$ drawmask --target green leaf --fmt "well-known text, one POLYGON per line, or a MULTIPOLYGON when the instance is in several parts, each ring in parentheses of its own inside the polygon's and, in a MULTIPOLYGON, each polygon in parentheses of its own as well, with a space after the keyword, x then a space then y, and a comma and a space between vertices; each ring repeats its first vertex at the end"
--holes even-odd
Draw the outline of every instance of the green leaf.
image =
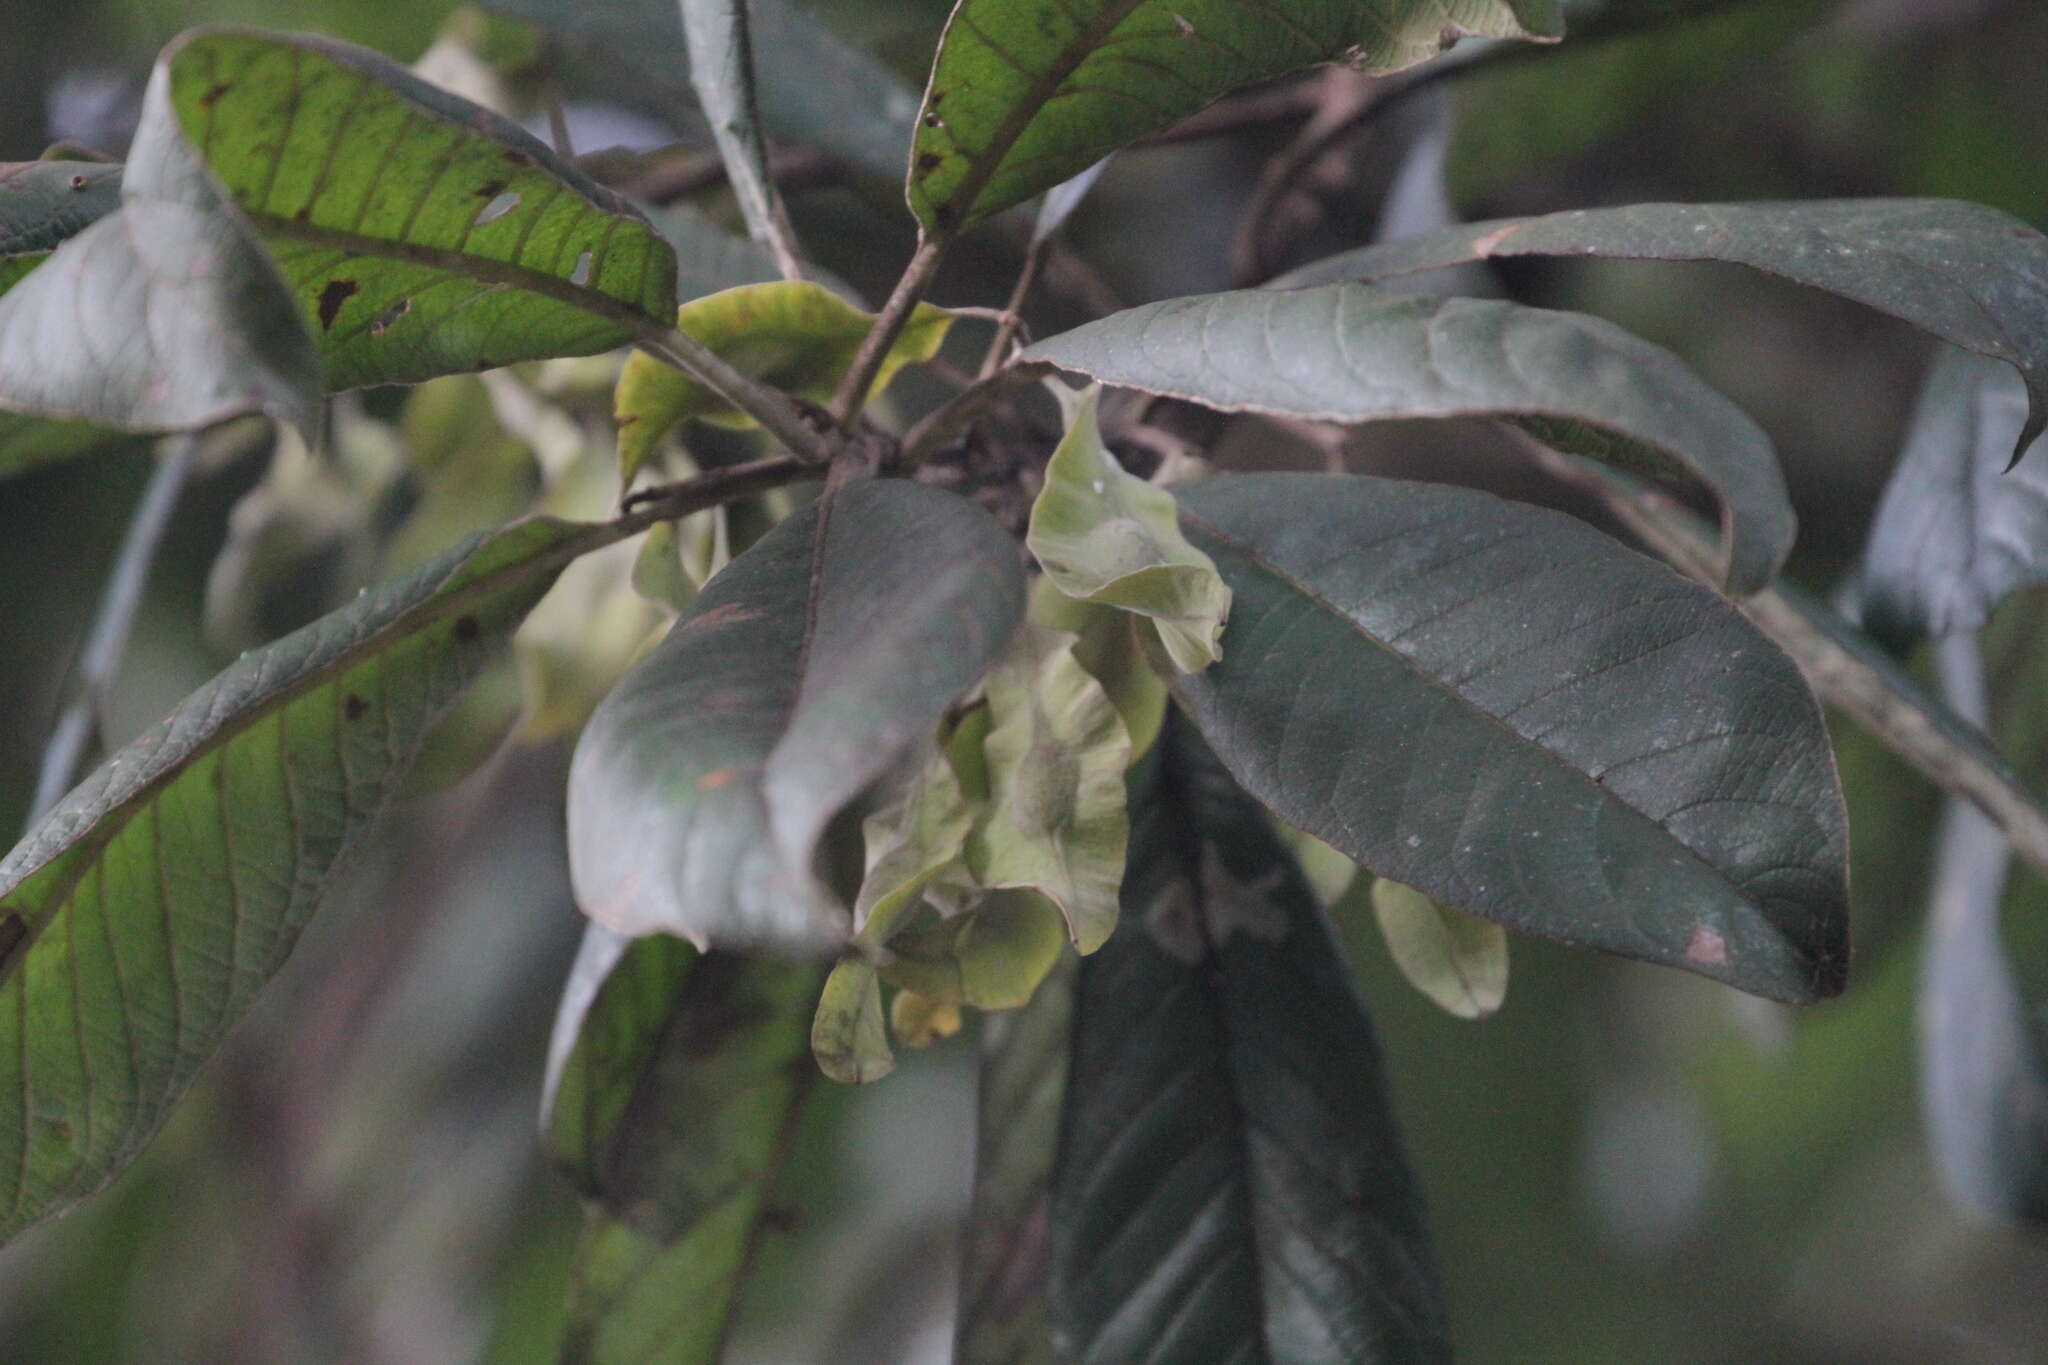
POLYGON ((122 435, 85 422, 53 421, 0 410, 0 480, 43 465, 90 454, 125 439, 122 435))
POLYGON ((906 913, 914 909, 926 887, 960 860, 975 820, 949 758, 935 749, 896 794, 863 820, 865 874, 854 905, 855 936, 872 947, 886 946, 906 913))
POLYGON ((2025 387, 2009 365, 1945 346, 1930 373, 1896 467, 1870 531, 1857 580, 1857 603, 1864 625, 1883 638, 1905 644, 1926 635, 1942 636, 1980 628, 2007 594, 2048 580, 2048 462, 2037 460, 2005 472, 2015 441, 2025 424, 2028 400, 2025 387))
POLYGON ((826 979, 812 1025, 811 1048, 819 1066, 826 1076, 843 1084, 864 1084, 882 1079, 894 1069, 895 1061, 888 1040, 875 966, 859 957, 848 957, 836 964, 826 979))
POLYGON ((596 353, 624 344, 649 323, 665 325, 674 309, 676 266, 666 242, 625 199, 593 182, 515 124, 441 91, 371 52, 320 38, 201 30, 169 47, 158 68, 176 124, 198 149, 283 271, 320 349, 330 390, 399 383, 546 357, 596 353))
POLYGON ((1399 418, 1493 416, 1536 420, 1538 439, 1565 440, 1585 453, 1614 455, 1617 448, 1589 449, 1585 427, 1620 438, 1621 454, 1652 454, 1707 481, 1721 501, 1729 552, 1729 587, 1741 595, 1772 579, 1794 541, 1795 521, 1771 443, 1756 424, 1669 353, 1599 319, 1496 301, 1399 296, 1355 284, 1295 292, 1242 291, 1178 299, 1128 310, 1038 343, 1023 356, 1111 384, 1179 397, 1220 410, 1352 423, 1399 418))
POLYGON ((1067 432, 1047 464, 1042 488, 1032 507, 1027 544, 1050 580, 1064 594, 1085 601, 1117 607, 1153 619, 1169 658, 1183 671, 1198 672, 1220 656, 1220 639, 1231 596, 1208 557, 1189 545, 1179 529, 1175 502, 1169 493, 1125 472, 1103 442, 1098 424, 1099 387, 1092 386, 1071 403, 1067 432))
POLYGON ((1698 972, 1755 993, 1803 1003, 1841 990, 1847 958, 1846 826, 1839 785, 1818 707, 1792 663, 1724 599, 1566 516, 1462 489, 1352 476, 1251 475, 1212 479, 1179 491, 1184 529, 1213 558, 1237 597, 1224 660, 1201 675, 1178 674, 1168 681, 1234 776, 1285 820, 1437 901, 1536 934, 1698 972))
POLYGON ((626 942, 592 925, 557 1020, 554 1050, 562 1060, 545 1118, 548 1149, 591 1204, 571 1286, 565 1361, 711 1365, 720 1355, 748 1257, 809 1084, 807 1020, 822 972, 811 966, 696 952, 663 935, 626 942))
POLYGON ((1413 888, 1382 877, 1371 888, 1371 902, 1390 954, 1404 976, 1423 994, 1451 1014, 1464 1019, 1481 1019, 1497 1013, 1505 997, 1508 982, 1509 950, 1505 931, 1495 924, 1440 905, 1413 888))
POLYGON ((769 171, 767 147, 758 125, 754 81, 755 62, 750 33, 748 0, 681 0, 680 10, 692 81, 752 240, 767 245, 791 242, 793 235, 769 171))
POLYGON ((973 908, 943 919, 930 914, 892 937, 880 971, 883 979, 905 991, 945 1005, 966 1005, 985 1010, 1007 1010, 1025 1005, 1065 954, 1066 937, 1059 907, 1037 891, 1001 889, 982 895, 973 908))
POLYGON ((1391 72, 1435 56, 1459 35, 1556 39, 1563 31, 1558 0, 1034 0, 959 0, 945 29, 917 127, 908 190, 912 210, 929 233, 947 234, 1075 176, 1117 148, 1170 126, 1236 87, 1338 59, 1371 73, 1391 72))
POLYGON ((1337 905, 1361 876, 1367 876, 1351 858, 1316 837, 1279 821, 1278 833, 1303 875, 1319 905, 1328 911, 1337 905))
POLYGON ((1114 928, 1129 831, 1123 777, 1131 743, 1118 713, 1101 686, 1074 658, 1075 637, 1027 622, 986 684, 992 724, 983 747, 990 775, 990 805, 968 838, 967 863, 979 884, 988 888, 1018 888, 1039 891, 1060 909, 1075 947, 1084 954, 1094 951, 1114 928))
POLYGON ((1150 778, 1136 782, 1134 851, 1119 930, 1098 954, 1081 961, 1065 1112, 1052 1193, 1052 1280, 1055 1337, 1070 1361, 1448 1362, 1450 1351, 1420 1190, 1404 1158, 1372 1029, 1318 909, 1257 804, 1235 788, 1178 725, 1170 725, 1150 778))
POLYGON ((1287 288, 1353 279, 1380 281, 1469 261, 1523 255, 1724 262, 1744 265, 1852 300, 1922 328, 1946 342, 2015 367, 2026 381, 2031 413, 2014 446, 2014 458, 2048 426, 2048 331, 2039 324, 2048 289, 2048 237, 2017 219, 1986 206, 1943 200, 1880 199, 1756 204, 1650 204, 1487 222, 1336 255, 1275 282, 1287 288))
POLYGON ((732 233, 687 204, 679 203, 650 208, 649 219, 676 253, 678 265, 677 298, 685 302, 739 286, 773 281, 779 278, 775 262, 766 250, 748 238, 732 233))
POLYGON ((1041 625, 1078 636, 1073 648, 1075 660, 1101 685, 1123 720, 1131 745, 1130 763, 1135 766, 1149 751, 1163 724, 1168 705, 1166 688, 1148 658, 1137 631, 1149 629, 1128 613, 1068 598, 1042 574, 1033 587, 1029 618, 1041 625))
POLYGON ((116 209, 120 203, 121 166, 65 161, 40 161, 24 163, 0 163, 0 295, 8 290, 50 255, 60 244, 116 209))
POLYGON ((1048 1297, 1050 1186, 1065 1094, 1077 958, 1065 954, 1028 1006, 982 1019, 973 1199, 964 1229, 954 1358, 959 1365, 1032 1365, 1053 1360, 1048 1297))
POLYGON ((674 933, 703 944, 822 954, 848 940, 851 920, 812 875, 812 855, 825 824, 923 738, 1001 653, 1022 615, 1024 588, 1014 545, 989 515, 954 495, 901 480, 862 480, 793 515, 717 575, 661 644, 633 669, 593 715, 576 749, 568 801, 570 860, 578 901, 592 918, 626 934, 674 933))
POLYGON ((442 710, 485 668, 564 563, 586 545, 587 529, 538 519, 471 542, 236 663, 89 776, 0 863, 0 1035, 8 1060, 0 1085, 0 1157, 13 1172, 0 1232, 10 1234, 96 1190, 135 1155, 225 1032, 281 963, 354 840, 402 784, 409 762, 442 710))
MULTIPOLYGON (((875 320, 820 284, 809 281, 776 281, 725 290, 684 304, 677 313, 677 326, 739 369, 775 387, 819 404, 829 399, 875 320)), ((693 417, 744 430, 755 422, 669 365, 637 352, 625 362, 615 398, 621 473, 628 481, 651 456, 659 439, 672 427, 693 417)), ((954 315, 921 302, 884 360, 869 393, 881 393, 905 364, 929 361, 941 347, 954 315)))

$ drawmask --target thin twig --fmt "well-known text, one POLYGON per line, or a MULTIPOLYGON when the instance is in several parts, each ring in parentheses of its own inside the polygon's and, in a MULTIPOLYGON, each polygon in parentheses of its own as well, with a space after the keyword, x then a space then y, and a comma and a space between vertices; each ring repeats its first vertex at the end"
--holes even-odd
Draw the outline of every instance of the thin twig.
POLYGON ((30 811, 31 826, 53 807, 70 787, 85 753, 99 734, 99 721, 118 673, 147 584, 153 563, 196 460, 199 437, 188 433, 168 441, 134 510, 80 659, 76 697, 56 725, 42 761, 30 811))
POLYGON ((986 379, 995 373, 1008 358, 1008 351, 1022 324, 1021 311, 1042 269, 1053 234, 1035 234, 1025 253, 1021 268, 979 372, 979 378, 986 379))
POLYGON ((904 469, 915 469, 935 452, 967 429, 983 415, 1004 400, 1012 389, 1050 373, 1053 367, 1039 363, 1009 365, 978 381, 917 422, 903 437, 896 462, 904 469))
POLYGON ((637 342, 641 349, 693 378, 756 420, 800 459, 820 466, 829 463, 838 446, 807 420, 803 411, 787 395, 760 383, 678 328, 645 327, 637 342))
POLYGON ((934 277, 946 246, 944 237, 923 237, 891 295, 862 342, 854 360, 835 393, 829 408, 832 417, 841 430, 850 430, 889 351, 934 277))

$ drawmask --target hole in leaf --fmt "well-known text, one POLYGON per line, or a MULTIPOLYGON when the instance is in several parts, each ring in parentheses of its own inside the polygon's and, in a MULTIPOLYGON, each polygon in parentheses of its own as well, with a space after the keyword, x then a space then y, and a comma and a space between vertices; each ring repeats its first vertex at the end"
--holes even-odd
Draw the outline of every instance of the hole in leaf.
POLYGON ((521 199, 520 194, 512 191, 500 192, 489 201, 479 213, 474 221, 474 226, 484 226, 503 217, 517 207, 521 199))
POLYGON ((372 335, 382 335, 386 330, 409 312, 412 306, 410 298, 402 298, 396 303, 388 307, 373 320, 369 329, 372 335))
POLYGON ((317 300, 317 314, 322 330, 331 330, 341 308, 348 299, 358 292, 359 286, 356 280, 348 278, 337 278, 329 281, 322 289, 317 300))
POLYGON ((591 277, 593 258, 593 252, 586 249, 580 253, 570 276, 570 283, 579 286, 587 285, 591 277))

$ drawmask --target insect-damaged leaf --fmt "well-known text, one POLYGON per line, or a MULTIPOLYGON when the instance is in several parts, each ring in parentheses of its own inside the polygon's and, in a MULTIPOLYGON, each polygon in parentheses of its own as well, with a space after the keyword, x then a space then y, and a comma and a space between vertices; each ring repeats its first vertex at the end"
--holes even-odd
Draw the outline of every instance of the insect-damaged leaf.
POLYGON ((1391 957, 1411 984, 1446 1011, 1463 1019, 1482 1019, 1499 1011, 1508 985, 1509 949, 1505 932, 1497 924, 1439 905, 1411 887, 1381 878, 1371 888, 1371 903, 1391 957))
POLYGON ((895 1061, 888 1040, 875 966, 859 957, 847 957, 835 965, 825 981, 811 1028, 811 1046, 820 1068, 830 1078, 844 1084, 863 1084, 882 1079, 894 1069, 895 1061))
POLYGON ((1092 386, 1071 403, 1068 430, 1047 464, 1044 484, 1032 508, 1027 543, 1054 586, 1071 597, 1123 609, 1152 619, 1175 667, 1197 672, 1218 658, 1220 636, 1231 596, 1208 557, 1189 545, 1179 529, 1172 495, 1126 472, 1102 441, 1097 418, 1100 390, 1092 386))
POLYGON ((1174 396, 1217 409, 1351 423, 1400 418, 1491 416, 1529 421, 1537 438, 1584 453, 1688 471, 1710 485, 1722 503, 1731 591, 1751 592, 1771 579, 1793 543, 1795 519, 1771 443, 1754 422, 1669 353, 1600 319, 1497 301, 1401 296, 1355 284, 1292 292, 1242 291, 1177 299, 1128 310, 1038 343, 1023 358, 1082 373, 1109 385, 1174 396))
POLYGON ((1052 1191, 1052 1306, 1063 1359, 1106 1364, 1136 1359, 1443 1362, 1451 1358, 1420 1192, 1402 1152, 1371 1027, 1321 915, 1258 805, 1233 786, 1180 725, 1170 724, 1158 757, 1134 773, 1135 829, 1121 925, 1100 952, 1080 962, 1063 1127, 1052 1191))
POLYGON ((544 1121, 549 1152, 590 1203, 572 1280, 564 1361, 710 1364, 719 1354, 736 1303, 749 1246, 762 1220, 810 1079, 807 1023, 822 971, 813 965, 697 953, 681 941, 661 935, 628 942, 593 924, 564 996, 553 1048, 559 1063, 544 1121))
POLYGON ((914 909, 927 886, 961 859, 975 819, 949 757, 935 749, 893 796, 862 821, 866 870, 854 907, 854 930, 862 941, 877 948, 887 944, 906 913, 914 909))
POLYGON ((1065 953, 1066 938, 1059 906, 1036 890, 998 889, 980 895, 972 907, 944 919, 928 914, 890 939, 889 956, 880 973, 893 985, 944 1005, 966 1005, 985 1010, 1009 1010, 1026 1004, 1065 953))
POLYGON ((900 480, 862 480, 791 516, 712 580, 660 645, 635 667, 590 718, 572 764, 568 809, 571 871, 579 902, 591 918, 628 934, 673 933, 708 944, 822 954, 851 936, 851 919, 812 876, 812 854, 825 823, 931 730, 1002 652, 1022 615, 1024 588, 1014 546, 989 515, 957 496, 900 480))
POLYGON ((907 192, 912 210, 929 232, 949 232, 1074 177, 1117 148, 1165 128, 1234 88, 1322 62, 1343 60, 1372 73, 1390 72, 1431 58, 1459 35, 1553 39, 1563 32, 1557 0, 1285 0, 1277 4, 1235 0, 959 0, 945 29, 917 128, 907 192))
POLYGON ((2048 425, 2048 330, 2039 325, 2048 301, 2048 237, 1995 208, 1955 201, 1890 199, 1748 204, 1647 204, 1487 222, 1345 253, 1311 265, 1275 283, 1284 288, 1352 279, 1378 281, 1480 259, 1522 255, 1731 262, 1842 296, 1925 329, 1943 341, 2014 366, 2026 380, 2032 411, 2011 452, 2016 455, 2048 425))
MULTIPOLYGON (((677 313, 677 326, 742 371, 787 392, 822 404, 851 364, 874 319, 814 281, 775 281, 725 290, 684 304, 677 313)), ((615 398, 621 474, 628 480, 648 460, 661 436, 677 424, 694 417, 744 429, 754 421, 670 366, 637 352, 622 370, 615 398)), ((953 319, 947 311, 921 302, 888 353, 869 392, 880 393, 904 365, 931 360, 942 344, 953 319)))
POLYGON ((532 521, 469 543, 238 662, 180 705, 164 722, 109 759, 50 813, 0 865, 0 1040, 0 1158, 11 1171, 0 1233, 11 1233, 99 1188, 138 1151, 219 1040, 283 960, 352 842, 403 783, 409 762, 442 709, 486 667, 586 532, 564 522, 532 521))
POLYGON ((1180 490, 1183 528, 1215 561, 1236 595, 1223 661, 1199 675, 1177 674, 1169 681, 1226 766, 1280 817, 1437 901, 1528 932, 1692 970, 1772 998, 1806 1002, 1841 990, 1847 957, 1846 830, 1840 789, 1818 707, 1793 664, 1726 600, 1568 517, 1468 490, 1353 476, 1251 475, 1212 479, 1180 490))

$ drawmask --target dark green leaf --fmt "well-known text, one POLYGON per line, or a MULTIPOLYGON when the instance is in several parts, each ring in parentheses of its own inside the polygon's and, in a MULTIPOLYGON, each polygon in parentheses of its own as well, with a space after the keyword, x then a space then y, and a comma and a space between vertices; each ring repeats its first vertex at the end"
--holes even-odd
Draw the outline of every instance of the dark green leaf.
POLYGON ((1029 1004, 1021 1009, 988 1015, 982 1019, 974 1187, 961 1251, 961 1287, 955 1333, 956 1365, 1032 1365, 1053 1360, 1047 1297, 1051 1179, 1065 1096, 1077 957, 1064 954, 1029 1004))
POLYGON ((2040 459, 2005 472, 2015 442, 2026 422, 2028 397, 2011 366, 1945 346, 1928 378, 1897 466, 1870 531, 1857 584, 1862 623, 1881 637, 1901 643, 1980 628, 2006 594, 2048 580, 2048 469, 2040 459))
POLYGON ((1806 1002, 1841 990, 1847 959, 1846 829, 1841 795, 1819 709, 1793 664, 1725 600, 1568 517, 1461 489, 1348 476, 1261 475, 1212 479, 1181 491, 1184 529, 1214 559, 1236 596, 1222 661, 1200 675, 1176 674, 1169 681, 1234 775, 1284 819, 1434 900, 1529 932, 1699 972, 1763 996, 1806 1002))
POLYGON ((1276 282, 1287 288, 1347 279, 1378 281, 1475 260, 1524 255, 1728 262, 1751 267, 1850 299, 1923 328, 1945 341, 2018 368, 2031 396, 2031 414, 2014 448, 2015 456, 2048 425, 2048 329, 2040 324, 2048 303, 2048 237, 1997 209, 1955 201, 1896 199, 1712 205, 1650 204, 1490 222, 1339 254, 1276 282))
POLYGON ((1758 426, 1672 355, 1602 320, 1497 301, 1400 296, 1354 284, 1294 292, 1241 291, 1173 300, 1128 310, 1038 343, 1023 358, 1081 372, 1107 384, 1180 397, 1212 408, 1344 422, 1420 417, 1493 416, 1529 419, 1540 440, 1603 456, 1652 454, 1703 477, 1723 502, 1731 592, 1750 592, 1769 581, 1793 544, 1794 518, 1770 443, 1758 426), (1597 450, 1588 436, 1620 438, 1597 450))
POLYGON ((703 944, 825 952, 849 937, 849 916, 812 876, 812 852, 827 821, 921 740, 999 657, 1022 616, 1024 584, 1015 546, 988 514, 953 495, 901 480, 864 480, 789 518, 712 580, 672 631, 596 710, 579 743, 569 785, 570 861, 580 904, 593 918, 625 933, 676 933, 703 944))
POLYGON ((82 422, 49 420, 0 410, 0 480, 41 465, 87 454, 124 439, 120 434, 82 422))
POLYGON ((1563 32, 1557 0, 959 0, 945 30, 919 120, 909 179, 910 206, 928 232, 947 233, 1072 178, 1119 147, 1166 128, 1234 88, 1322 62, 1343 60, 1370 72, 1389 72, 1432 58, 1459 35, 1554 38, 1563 32))
POLYGON ((8 1060, 0 1080, 0 1150, 13 1186, 0 1231, 9 1234, 99 1188, 137 1152, 225 1032, 281 963, 351 843, 401 785, 409 762, 441 710, 484 669, 587 532, 566 522, 530 521, 466 545, 235 664, 81 783, 0 864, 0 1043, 8 1060))
POLYGON ((1450 1353, 1420 1192, 1404 1159, 1371 1027, 1313 898, 1258 807, 1219 771, 1182 726, 1170 725, 1151 779, 1135 779, 1133 860, 1118 931, 1099 953, 1081 961, 1063 1131, 1053 1183, 1053 1309, 1061 1359, 1108 1364, 1142 1359, 1288 1363, 1449 1361, 1450 1353))
POLYGON ((0 163, 0 293, 5 293, 62 243, 119 206, 121 166, 55 160, 25 163, 0 163))
POLYGON ((663 935, 626 942, 594 924, 565 993, 554 1049, 562 1064, 545 1120, 549 1151, 591 1203, 572 1283, 566 1361, 709 1365, 720 1353, 745 1267, 809 1082, 808 1020, 822 972, 813 966, 699 953, 663 935))

